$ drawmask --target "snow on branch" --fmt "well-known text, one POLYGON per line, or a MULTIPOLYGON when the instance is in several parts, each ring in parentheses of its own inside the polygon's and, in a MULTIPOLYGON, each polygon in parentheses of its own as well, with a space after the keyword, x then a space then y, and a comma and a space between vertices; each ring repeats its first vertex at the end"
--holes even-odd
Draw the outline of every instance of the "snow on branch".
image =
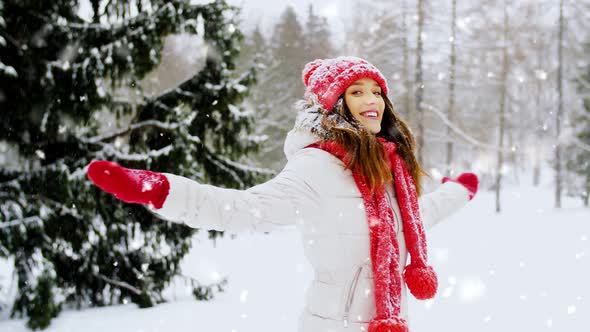
POLYGON ((578 73, 576 74, 575 75, 574 80, 576 80, 576 82, 580 83, 584 88, 589 89, 590 89, 590 81, 589 81, 584 77, 578 73))
POLYGON ((118 150, 110 144, 99 142, 95 143, 100 145, 104 148, 102 150, 96 153, 105 152, 113 155, 117 158, 121 160, 130 161, 144 161, 152 158, 156 158, 160 156, 165 155, 171 152, 173 148, 173 145, 168 145, 163 148, 156 150, 152 150, 146 153, 138 154, 130 154, 124 153, 118 150))
POLYGON ((243 186, 244 184, 239 176, 232 170, 224 166, 221 162, 225 163, 225 164, 245 172, 254 172, 260 174, 274 175, 277 173, 273 170, 264 168, 260 168, 236 162, 229 159, 223 156, 213 153, 207 146, 203 146, 207 153, 206 154, 207 159, 220 168, 231 175, 231 176, 243 186), (215 158, 211 157, 215 155, 215 158))
MULTIPOLYGON (((179 130, 183 137, 185 138, 189 141, 196 144, 201 144, 202 142, 200 138, 200 137, 192 135, 189 131, 187 127, 183 125, 179 127, 179 130)), ((194 117, 194 113, 192 113, 193 115, 186 119, 186 123, 190 123, 194 117)))
POLYGON ((118 281, 107 277, 102 274, 94 274, 95 276, 108 283, 118 287, 126 289, 132 292, 137 295, 141 295, 143 293, 139 289, 127 283, 122 281, 118 281))
POLYGON ((499 149, 497 146, 481 142, 470 136, 459 128, 447 118, 447 116, 434 106, 424 103, 421 103, 421 107, 425 109, 430 111, 436 115, 442 120, 444 124, 452 130, 461 138, 467 142, 475 146, 495 151, 501 151, 506 153, 510 153, 514 152, 510 149, 499 149))
POLYGON ((0 61, 0 73, 5 74, 3 75, 14 77, 14 78, 18 77, 18 74, 16 70, 12 66, 6 65, 0 61))
MULTIPOLYGON (((171 107, 165 104, 159 100, 158 99, 155 103, 154 101, 154 105, 165 111, 170 111, 171 109, 171 107)), ((142 105, 146 105, 148 104, 144 104, 142 105)))
POLYGON ((179 88, 176 88, 175 90, 178 95, 187 96, 185 97, 194 98, 196 97, 196 94, 194 92, 190 92, 190 91, 179 88))
POLYGON ((239 183, 240 187, 244 189, 245 185, 240 176, 234 171, 230 169, 214 158, 213 158, 211 153, 206 153, 206 158, 212 163, 223 171, 227 173, 238 183, 239 183))
POLYGON ((113 24, 91 23, 75 23, 67 22, 67 19, 61 16, 58 16, 58 25, 61 25, 65 26, 72 29, 85 30, 91 29, 96 30, 107 31, 105 32, 116 30, 128 30, 132 26, 136 26, 141 19, 148 18, 150 23, 154 21, 155 16, 166 10, 173 12, 175 8, 173 7, 172 3, 166 3, 166 4, 153 13, 143 12, 136 16, 126 19, 121 22, 113 24), (64 22, 62 25, 60 22, 64 22))
POLYGON ((55 25, 66 28, 70 30, 79 30, 83 31, 90 30, 94 30, 94 32, 106 32, 110 34, 115 34, 120 31, 136 31, 140 29, 131 29, 130 27, 138 25, 141 20, 148 19, 148 22, 153 24, 158 15, 164 13, 164 11, 172 12, 176 11, 172 3, 166 3, 166 4, 153 13, 146 12, 142 12, 135 16, 123 20, 123 21, 111 24, 109 23, 77 23, 69 22, 69 19, 59 15, 55 15, 51 17, 42 16, 30 11, 27 13, 43 21, 48 24, 55 25))
POLYGON ((238 163, 226 158, 222 156, 218 156, 219 159, 228 164, 236 168, 246 172, 255 172, 255 173, 272 175, 276 174, 276 172, 270 169, 256 167, 245 164, 238 163))
MULTIPOLYGON (((157 28, 155 22, 165 16, 176 11, 173 4, 169 2, 152 14, 146 13, 141 17, 134 17, 125 23, 114 25, 107 25, 84 23, 68 23, 66 19, 62 17, 58 17, 57 21, 57 25, 73 30, 78 29, 83 31, 92 28, 100 33, 104 32, 111 36, 115 36, 115 39, 96 48, 91 49, 91 55, 98 58, 101 58, 100 54, 109 53, 113 53, 113 47, 117 47, 121 46, 121 40, 134 36, 144 34, 149 31, 157 28), (146 24, 138 24, 141 20, 147 19, 146 24), (130 28, 134 26, 139 26, 136 28, 130 28), (100 30, 97 29, 102 26, 100 30)), ((51 61, 47 62, 48 67, 56 67, 65 70, 76 70, 81 67, 84 68, 88 62, 88 57, 83 63, 75 63, 71 65, 62 63, 59 61, 51 61)), ((50 24, 54 24, 55 20, 42 17, 38 17, 50 24)))
MULTIPOLYGON (((71 208, 61 203, 43 195, 35 194, 29 196, 41 200, 44 202, 48 204, 53 205, 54 212, 58 212, 61 214, 59 215, 67 214, 79 220, 83 220, 85 218, 79 214, 75 207, 75 205, 71 208)), ((46 214, 49 212, 43 212, 46 214)))
POLYGON ((579 148, 588 152, 590 152, 590 145, 587 144, 576 138, 573 138, 572 141, 573 145, 579 148))
MULTIPOLYGON (((217 285, 217 283, 213 283, 208 285, 205 285, 199 281, 195 278, 184 274, 180 274, 176 276, 178 277, 185 280, 185 282, 189 281, 194 288, 195 284, 200 287, 204 287, 209 288, 217 285)), ((224 284, 227 283, 227 278, 224 278, 219 282, 224 284)))
POLYGON ((168 132, 174 130, 178 128, 178 123, 165 123, 160 121, 154 120, 148 120, 132 124, 124 128, 111 132, 103 134, 88 138, 81 138, 82 142, 90 144, 94 144, 126 134, 135 130, 141 129, 147 127, 154 127, 168 132))
POLYGON ((560 135, 557 140, 560 145, 568 145, 570 144, 579 148, 585 151, 590 152, 590 145, 587 144, 582 141, 575 136, 574 131, 570 128, 566 128, 560 135))
POLYGON ((34 222, 37 222, 42 223, 42 219, 37 216, 33 216, 31 217, 27 217, 27 218, 11 220, 9 221, 0 223, 0 229, 2 229, 14 226, 23 225, 34 222))

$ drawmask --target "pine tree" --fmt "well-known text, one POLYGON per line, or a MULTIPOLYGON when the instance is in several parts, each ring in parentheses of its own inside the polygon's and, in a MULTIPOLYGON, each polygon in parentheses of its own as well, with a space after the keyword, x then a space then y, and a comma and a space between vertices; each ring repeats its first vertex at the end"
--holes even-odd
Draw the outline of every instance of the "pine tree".
MULTIPOLYGON (((272 99, 268 101, 269 95, 266 90, 270 87, 269 79, 273 76, 273 72, 270 68, 273 62, 269 41, 262 33, 258 24, 251 32, 245 35, 240 47, 241 51, 237 64, 237 68, 243 70, 253 67, 257 68, 256 74, 257 80, 250 93, 243 103, 246 108, 252 110, 257 125, 254 129, 254 137, 262 144, 260 152, 252 157, 248 162, 263 167, 268 167, 270 164, 269 175, 274 175, 280 166, 273 165, 273 160, 269 160, 268 155, 269 151, 274 151, 278 145, 277 140, 270 140, 268 127, 273 127, 273 115, 270 111, 271 109, 272 99)), ((278 142, 283 141, 278 138, 278 142)))
MULTIPOLYGON (((245 189, 267 177, 243 164, 244 156, 258 150, 258 144, 251 134, 254 117, 240 105, 255 80, 255 70, 249 70, 237 77, 233 74, 241 35, 234 20, 238 10, 221 1, 195 6, 184 0, 108 1, 91 0, 93 15, 91 24, 78 16, 78 0, 36 1, 6 0, 0 3, 0 162, 0 257, 13 257, 19 292, 12 307, 12 316, 28 316, 31 328, 45 328, 63 307, 101 306, 131 301, 144 308, 164 301, 162 291, 172 278, 180 274, 179 262, 191 247, 192 228, 159 220, 141 206, 123 203, 92 185, 85 176, 87 164, 94 159, 113 160, 127 167, 174 173, 218 186, 245 189), (205 40, 208 48, 203 69, 176 87, 157 95, 143 94, 142 79, 160 64, 165 36, 179 33, 197 35, 205 40)), ((209 299, 214 288, 221 291, 226 279, 209 286, 192 279, 196 299, 209 299)), ((213 240, 224 233, 209 231, 213 240)))
MULTIPOLYGON (((587 64, 578 80, 578 92, 582 99, 582 106, 581 114, 577 116, 574 127, 576 144, 570 148, 567 155, 571 156, 567 163, 567 168, 579 175, 579 184, 574 186, 582 199, 585 206, 588 207, 590 202, 590 111, 590 64, 587 64)), ((584 47, 590 51, 590 42, 584 47)))
POLYGON ((246 33, 240 45, 240 54, 237 63, 237 72, 244 71, 250 68, 258 66, 260 69, 264 69, 270 62, 269 45, 261 31, 258 24, 251 33, 246 33))
POLYGON ((268 56, 269 62, 261 58, 264 68, 260 70, 258 83, 249 99, 249 103, 256 113, 257 122, 258 126, 256 130, 260 138, 263 134, 267 139, 264 147, 257 159, 258 165, 264 165, 276 171, 280 170, 284 165, 286 161, 283 150, 283 143, 287 133, 292 128, 296 116, 296 112, 293 107, 294 102, 302 97, 304 92, 301 76, 301 71, 306 61, 304 30, 293 8, 289 5, 282 14, 275 26, 267 48, 263 44, 258 53, 268 56))
POLYGON ((309 3, 308 10, 308 14, 304 33, 305 39, 306 61, 311 61, 320 58, 330 58, 336 55, 335 48, 334 48, 328 23, 325 17, 315 14, 313 10, 313 5, 309 3))
POLYGON ((256 158, 255 162, 260 165, 265 165, 278 172, 286 162, 283 149, 284 141, 287 133, 292 127, 297 114, 293 106, 294 102, 302 98, 304 92, 301 75, 302 68, 307 62, 319 58, 327 58, 335 55, 335 51, 332 45, 330 31, 326 19, 314 13, 312 5, 309 7, 307 21, 302 25, 294 9, 289 6, 284 11, 275 26, 270 42, 266 42, 258 28, 246 39, 250 40, 244 50, 248 53, 257 54, 257 64, 261 66, 258 74, 259 80, 248 100, 248 104, 255 110, 258 126, 256 130, 258 135, 261 139, 266 138, 263 150, 256 158))
MULTIPOLYGON (((4 51, 7 47, 7 41, 5 37, 4 37, 6 29, 6 22, 4 18, 4 3, 0 1, 0 50, 1 48, 4 54, 4 51)), ((16 70, 11 66, 6 65, 2 62, 2 58, 0 58, 0 76, 5 77, 18 77, 16 70)), ((0 89, 0 102, 4 101, 6 97, 0 89)))
POLYGON ((282 68, 285 72, 288 70, 294 73, 300 71, 301 67, 305 64, 304 56, 305 50, 305 41, 304 30, 294 9, 292 6, 287 6, 275 27, 271 41, 271 46, 273 58, 277 61, 284 64, 289 63, 300 66, 293 68, 282 68))

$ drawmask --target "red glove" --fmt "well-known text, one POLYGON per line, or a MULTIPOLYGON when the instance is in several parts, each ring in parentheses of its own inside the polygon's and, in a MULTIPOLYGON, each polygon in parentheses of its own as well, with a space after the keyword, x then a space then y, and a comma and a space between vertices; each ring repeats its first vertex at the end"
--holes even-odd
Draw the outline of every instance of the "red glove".
POLYGON ((452 181, 460 184, 464 186, 469 192, 469 200, 471 200, 475 195, 478 189, 479 180, 477 176, 473 173, 462 173, 455 179, 447 177, 443 177, 442 184, 448 181, 452 181))
POLYGON ((110 193, 122 201, 130 203, 151 204, 158 209, 162 207, 169 192, 169 183, 164 174, 145 170, 125 168, 113 162, 100 160, 91 162, 88 168, 87 174, 89 178, 93 183, 106 192, 110 193))

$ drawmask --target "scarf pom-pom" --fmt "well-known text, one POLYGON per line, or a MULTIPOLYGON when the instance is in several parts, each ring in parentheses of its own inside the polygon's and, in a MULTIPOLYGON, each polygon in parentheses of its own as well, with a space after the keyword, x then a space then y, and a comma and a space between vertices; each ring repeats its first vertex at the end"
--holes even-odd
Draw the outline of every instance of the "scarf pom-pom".
POLYGON ((369 324, 368 332, 409 332, 408 326, 406 322, 403 318, 397 317, 386 319, 373 319, 369 324))
POLYGON ((405 268, 404 277, 406 283, 410 291, 416 299, 423 300, 433 298, 437 292, 438 284, 438 280, 434 269, 430 266, 417 266, 411 264, 405 268))

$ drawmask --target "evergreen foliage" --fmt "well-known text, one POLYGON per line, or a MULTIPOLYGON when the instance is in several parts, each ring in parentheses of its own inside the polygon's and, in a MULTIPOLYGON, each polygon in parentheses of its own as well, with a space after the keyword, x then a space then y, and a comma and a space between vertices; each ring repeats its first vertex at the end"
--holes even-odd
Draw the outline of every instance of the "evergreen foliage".
MULTIPOLYGON (((222 1, 192 6, 189 1, 175 0, 108 1, 92 0, 92 22, 84 21, 78 14, 80 2, 76 0, 35 1, 5 0, 0 5, 0 148, 4 157, 0 162, 0 258, 13 257, 18 284, 17 298, 11 308, 13 316, 28 316, 30 328, 45 328, 64 306, 78 308, 132 302, 144 308, 164 301, 162 290, 180 272, 179 263, 190 248, 194 229, 160 220, 142 206, 123 203, 90 184, 85 175, 88 163, 94 159, 113 160, 127 167, 173 173, 218 186, 245 189, 266 178, 267 174, 241 163, 243 156, 258 151, 258 142, 252 137, 253 117, 241 104, 255 80, 255 70, 250 68, 240 75, 235 74, 235 60, 239 52, 238 43, 244 38, 234 22, 239 10, 222 1), (141 80, 160 64, 166 35, 182 33, 200 36, 208 46, 203 69, 176 87, 154 96, 143 93, 141 80)), ((224 280, 216 285, 193 284, 195 298, 211 299, 213 287, 223 290, 224 280)), ((210 230, 209 235, 213 240, 222 233, 210 230)))

